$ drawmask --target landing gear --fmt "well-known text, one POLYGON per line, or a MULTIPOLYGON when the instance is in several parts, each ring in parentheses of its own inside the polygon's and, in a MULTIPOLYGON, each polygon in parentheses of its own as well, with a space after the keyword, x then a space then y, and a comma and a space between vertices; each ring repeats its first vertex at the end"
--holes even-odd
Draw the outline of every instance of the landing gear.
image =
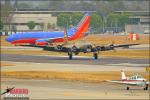
POLYGON ((69 61, 70 60, 72 59, 72 55, 73 55, 71 50, 68 50, 69 61))
POLYGON ((145 88, 144 89, 144 90, 148 90, 148 83, 145 88))
POLYGON ((73 59, 72 58, 72 54, 68 54, 69 56, 69 60, 73 59))
POLYGON ((93 55, 94 59, 98 59, 98 54, 97 53, 93 53, 93 55))
POLYGON ((126 89, 129 90, 129 89, 128 85, 126 89))

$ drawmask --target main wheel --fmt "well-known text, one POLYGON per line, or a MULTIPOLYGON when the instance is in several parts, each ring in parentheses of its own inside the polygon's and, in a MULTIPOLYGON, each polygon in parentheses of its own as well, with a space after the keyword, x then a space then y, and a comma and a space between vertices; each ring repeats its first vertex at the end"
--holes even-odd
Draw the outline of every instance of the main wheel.
POLYGON ((69 60, 73 59, 72 58, 72 54, 69 54, 69 60))
POLYGON ((129 87, 125 88, 128 90, 129 90, 129 87))
POLYGON ((98 59, 98 54, 96 53, 93 54, 94 58, 94 59, 98 59))
POLYGON ((148 90, 148 86, 147 85, 144 89, 144 90, 148 90))
POLYGON ((70 49, 68 49, 68 54, 70 61, 72 58, 72 50, 70 49))

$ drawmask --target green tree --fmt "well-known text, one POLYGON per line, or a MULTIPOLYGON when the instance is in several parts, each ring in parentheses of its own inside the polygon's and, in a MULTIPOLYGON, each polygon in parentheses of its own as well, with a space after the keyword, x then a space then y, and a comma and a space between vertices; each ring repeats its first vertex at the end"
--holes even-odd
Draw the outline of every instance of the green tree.
POLYGON ((126 25, 129 21, 129 17, 131 15, 127 13, 122 13, 120 16, 119 21, 119 25, 123 27, 125 27, 125 23, 126 25))
POLYGON ((107 26, 111 28, 113 28, 113 31, 115 28, 116 32, 120 27, 121 30, 119 31, 124 30, 125 26, 125 24, 129 22, 129 14, 127 13, 115 14, 117 13, 110 13, 107 18, 107 26))
POLYGON ((76 13, 72 14, 71 18, 70 16, 71 20, 72 23, 69 23, 75 26, 78 24, 81 19, 82 19, 83 15, 82 13, 76 13))
POLYGON ((2 30, 4 26, 3 22, 0 20, 0 30, 2 30))
POLYGON ((34 21, 29 21, 27 24, 28 28, 31 30, 33 30, 35 28, 36 24, 34 21))
POLYGON ((82 13, 74 13, 72 14, 62 13, 58 15, 57 20, 57 25, 60 27, 64 27, 62 28, 67 27, 68 29, 70 25, 77 25, 78 22, 82 19, 83 15, 82 13))
POLYGON ((110 13, 107 18, 107 25, 110 27, 116 27, 117 26, 119 22, 120 16, 119 14, 111 13, 110 13))
POLYGON ((91 20, 91 26, 92 28, 97 29, 101 27, 102 27, 103 24, 101 16, 95 13, 93 15, 92 13, 91 20))
POLYGON ((70 19, 70 15, 66 13, 62 13, 58 15, 57 20, 57 25, 60 27, 68 27, 68 26, 70 19))

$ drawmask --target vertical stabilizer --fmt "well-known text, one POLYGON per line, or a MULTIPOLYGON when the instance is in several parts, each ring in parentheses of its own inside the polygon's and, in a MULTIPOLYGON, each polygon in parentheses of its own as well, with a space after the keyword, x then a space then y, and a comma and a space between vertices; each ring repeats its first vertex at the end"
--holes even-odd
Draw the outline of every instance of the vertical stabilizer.
POLYGON ((123 70, 121 70, 121 80, 126 80, 127 79, 123 70))
POLYGON ((86 36, 88 32, 88 29, 90 24, 91 14, 90 13, 86 13, 79 23, 78 24, 76 28, 77 29, 77 33, 76 31, 75 34, 70 38, 71 40, 80 39, 86 36))

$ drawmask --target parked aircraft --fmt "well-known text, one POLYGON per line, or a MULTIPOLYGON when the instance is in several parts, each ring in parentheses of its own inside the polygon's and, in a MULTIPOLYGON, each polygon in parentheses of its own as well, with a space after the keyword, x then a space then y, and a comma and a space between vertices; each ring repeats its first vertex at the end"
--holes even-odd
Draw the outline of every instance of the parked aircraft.
POLYGON ((123 84, 127 85, 127 88, 125 89, 129 90, 131 88, 128 86, 140 86, 144 87, 144 90, 148 90, 148 88, 149 82, 144 78, 140 75, 136 74, 138 75, 134 75, 130 77, 126 77, 125 73, 123 72, 125 71, 121 71, 121 80, 107 80, 107 82, 110 82, 123 84))
MULTIPOLYGON (((6 41, 11 42, 13 44, 20 44, 27 43, 31 45, 46 45, 59 42, 64 42, 64 32, 62 31, 54 31, 50 32, 25 32, 13 34, 7 38, 6 37, 6 41)), ((90 24, 90 20, 91 16, 90 13, 86 13, 79 23, 78 24, 77 26, 67 30, 66 29, 67 33, 68 41, 76 40, 82 38, 88 34, 88 28, 90 24)))

